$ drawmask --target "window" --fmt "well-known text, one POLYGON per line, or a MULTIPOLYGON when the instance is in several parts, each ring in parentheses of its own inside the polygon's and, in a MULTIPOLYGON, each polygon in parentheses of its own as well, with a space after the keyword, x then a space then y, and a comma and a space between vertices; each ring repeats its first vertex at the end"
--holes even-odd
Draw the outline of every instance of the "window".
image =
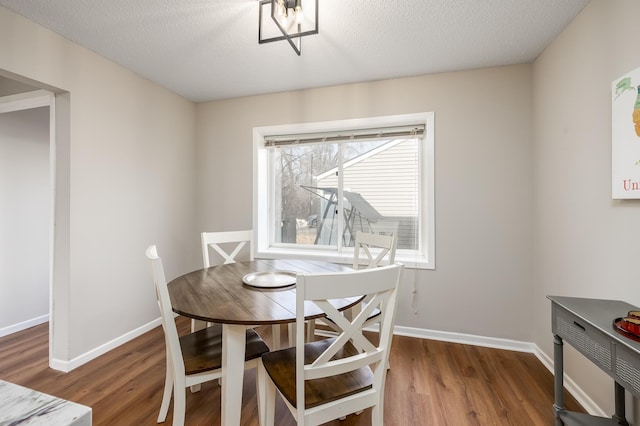
POLYGON ((254 128, 254 228, 256 232, 256 257, 273 258, 292 256, 351 263, 356 232, 393 233, 398 241, 396 259, 409 267, 434 268, 434 239, 433 112, 385 117, 254 128))

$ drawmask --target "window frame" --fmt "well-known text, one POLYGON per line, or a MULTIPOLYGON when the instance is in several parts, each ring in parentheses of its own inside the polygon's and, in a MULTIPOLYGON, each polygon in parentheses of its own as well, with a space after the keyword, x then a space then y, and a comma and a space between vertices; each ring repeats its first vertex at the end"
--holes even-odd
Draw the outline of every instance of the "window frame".
POLYGON ((396 261, 403 263, 407 268, 428 269, 435 269, 435 201, 434 190, 435 186, 434 151, 434 112, 418 113, 354 119, 253 127, 253 204, 254 254, 255 258, 265 258, 274 259, 291 257, 351 264, 353 257, 353 249, 345 248, 341 251, 329 250, 324 247, 313 247, 295 248, 270 246, 270 233, 274 231, 269 226, 269 219, 274 212, 269 191, 274 184, 269 168, 269 150, 266 146, 265 139, 274 135, 357 130, 369 128, 423 124, 425 128, 421 153, 420 212, 419 217, 420 225, 419 250, 397 250, 396 261))

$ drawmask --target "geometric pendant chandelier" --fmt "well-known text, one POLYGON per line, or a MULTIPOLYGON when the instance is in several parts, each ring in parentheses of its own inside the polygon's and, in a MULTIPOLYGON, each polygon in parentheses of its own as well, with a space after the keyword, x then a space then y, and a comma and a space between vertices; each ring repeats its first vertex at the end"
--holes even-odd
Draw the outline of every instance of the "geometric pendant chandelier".
POLYGON ((301 41, 302 37, 318 33, 318 0, 284 0, 259 0, 259 19, 258 40, 259 44, 277 41, 287 40, 299 57, 301 54, 301 41))

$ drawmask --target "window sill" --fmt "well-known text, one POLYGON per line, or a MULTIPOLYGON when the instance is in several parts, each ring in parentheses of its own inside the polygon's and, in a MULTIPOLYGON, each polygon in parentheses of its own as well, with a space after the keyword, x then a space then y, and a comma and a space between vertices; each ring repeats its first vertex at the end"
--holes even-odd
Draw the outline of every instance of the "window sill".
MULTIPOLYGON (((282 248, 272 249, 259 251, 255 253, 255 258, 272 259, 283 259, 290 258, 322 261, 350 265, 353 263, 353 255, 349 253, 342 254, 335 252, 324 251, 300 250, 282 248)), ((405 254, 397 252, 395 261, 404 264, 405 268, 412 269, 436 269, 433 261, 429 262, 425 256, 417 256, 414 254, 405 254)))

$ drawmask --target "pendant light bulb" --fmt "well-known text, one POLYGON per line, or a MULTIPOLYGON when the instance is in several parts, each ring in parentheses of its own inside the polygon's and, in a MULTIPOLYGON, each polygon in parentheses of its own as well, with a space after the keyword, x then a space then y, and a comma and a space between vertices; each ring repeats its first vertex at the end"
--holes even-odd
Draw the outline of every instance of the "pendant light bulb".
POLYGON ((301 24, 304 18, 304 16, 301 4, 301 0, 295 0, 294 15, 296 24, 301 24))
POLYGON ((287 17, 287 8, 285 4, 285 0, 277 0, 276 9, 276 16, 280 18, 281 19, 283 19, 287 17))

